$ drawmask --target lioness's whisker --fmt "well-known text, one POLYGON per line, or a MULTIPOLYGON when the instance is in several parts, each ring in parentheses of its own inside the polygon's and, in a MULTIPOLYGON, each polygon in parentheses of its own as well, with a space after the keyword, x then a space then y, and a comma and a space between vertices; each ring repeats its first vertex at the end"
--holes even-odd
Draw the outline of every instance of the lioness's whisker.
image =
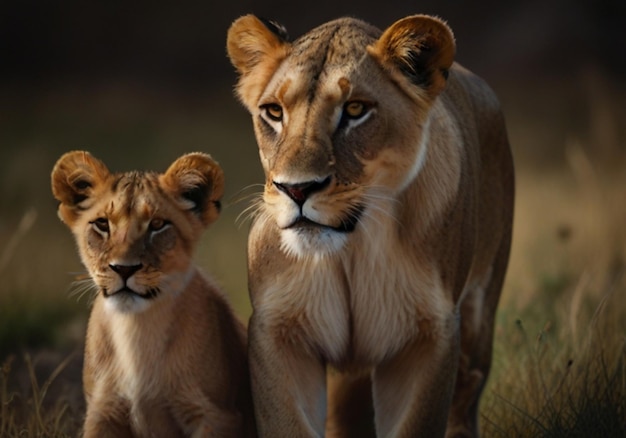
POLYGON ((262 209, 263 205, 262 193, 257 195, 257 199, 253 200, 250 205, 243 210, 237 217, 234 222, 240 227, 244 222, 248 220, 252 220, 259 214, 261 209, 262 209))

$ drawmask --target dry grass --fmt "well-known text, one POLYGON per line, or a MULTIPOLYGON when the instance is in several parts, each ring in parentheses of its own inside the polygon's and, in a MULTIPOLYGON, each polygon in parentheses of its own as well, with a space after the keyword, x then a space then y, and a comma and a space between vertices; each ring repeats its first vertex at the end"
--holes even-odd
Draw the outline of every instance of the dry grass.
MULTIPOLYGON (((498 437, 624 437, 626 433, 626 310, 623 300, 626 289, 626 236, 623 226, 626 221, 626 174, 623 170, 601 173, 579 146, 572 146, 567 153, 567 166, 547 174, 522 173, 518 178, 519 186, 513 251, 510 270, 498 317, 493 372, 483 399, 481 411, 484 435, 498 437)), ((615 168, 626 169, 622 160, 615 168)))
POLYGON ((4 362, 0 371, 0 436, 8 438, 27 437, 72 437, 76 435, 81 423, 80 403, 76 407, 76 400, 71 400, 67 394, 60 394, 58 389, 55 394, 50 394, 53 385, 57 384, 58 377, 74 359, 74 355, 70 355, 61 360, 44 379, 41 384, 41 377, 36 371, 36 365, 29 354, 25 354, 21 365, 26 373, 30 387, 27 392, 25 387, 20 391, 11 388, 9 382, 12 370, 12 366, 16 363, 15 356, 9 356, 4 362))
MULTIPOLYGON (((585 316, 578 315, 574 331, 567 318, 539 318, 538 313, 521 312, 521 318, 501 324, 496 347, 496 358, 493 375, 484 397, 481 411, 485 436, 504 437, 626 437, 626 363, 625 312, 620 297, 626 290, 626 278, 623 274, 610 283, 593 313, 590 303, 580 309, 585 316)), ((572 291, 564 291, 567 298, 583 289, 586 279, 582 278, 572 291)), ((570 313, 577 304, 565 305, 567 299, 556 301, 553 305, 569 307, 570 313)))

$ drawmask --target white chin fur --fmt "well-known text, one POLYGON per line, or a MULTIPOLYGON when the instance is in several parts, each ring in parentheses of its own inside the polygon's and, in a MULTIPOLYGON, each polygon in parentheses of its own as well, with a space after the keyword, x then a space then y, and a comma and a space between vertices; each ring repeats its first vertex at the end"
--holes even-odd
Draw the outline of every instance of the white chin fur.
POLYGON ((333 254, 340 250, 345 244, 347 240, 347 236, 343 233, 324 228, 303 228, 301 229, 287 229, 281 231, 281 249, 287 254, 299 258, 311 257, 317 259, 333 254))
MULTIPOLYGON (((160 291, 159 295, 153 298, 143 298, 137 295, 125 293, 120 293, 109 296, 105 300, 105 307, 108 311, 126 314, 135 314, 143 312, 149 308, 154 302, 162 299, 164 294, 175 297, 187 287, 195 272, 193 265, 190 265, 186 271, 182 272, 175 272, 162 277, 159 286, 160 291)), ((135 281, 134 276, 129 279, 128 285, 136 290, 142 289, 135 281)))
POLYGON ((108 311, 127 314, 144 312, 152 303, 150 299, 145 299, 132 294, 122 293, 110 296, 105 299, 105 307, 108 311))

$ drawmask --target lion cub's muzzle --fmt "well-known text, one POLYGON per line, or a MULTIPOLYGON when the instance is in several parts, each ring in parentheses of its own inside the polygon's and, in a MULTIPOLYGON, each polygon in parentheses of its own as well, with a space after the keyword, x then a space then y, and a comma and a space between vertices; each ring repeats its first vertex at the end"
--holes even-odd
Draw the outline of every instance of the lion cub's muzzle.
POLYGON ((142 293, 139 292, 132 289, 128 286, 128 280, 138 271, 143 268, 142 264, 129 265, 113 264, 109 264, 109 268, 119 276, 122 282, 122 287, 116 290, 112 291, 102 287, 102 292, 105 298, 120 294, 129 294, 145 299, 151 299, 156 297, 159 293, 158 289, 149 289, 142 293))
POLYGON ((292 183, 273 181, 273 185, 280 191, 287 195, 298 207, 298 214, 291 223, 283 228, 288 229, 300 229, 310 227, 316 227, 329 229, 336 232, 347 233, 354 231, 364 209, 360 204, 350 210, 337 226, 330 225, 317 222, 306 216, 304 212, 304 206, 307 201, 312 195, 323 191, 330 186, 332 177, 328 176, 322 180, 313 180, 305 182, 292 183))

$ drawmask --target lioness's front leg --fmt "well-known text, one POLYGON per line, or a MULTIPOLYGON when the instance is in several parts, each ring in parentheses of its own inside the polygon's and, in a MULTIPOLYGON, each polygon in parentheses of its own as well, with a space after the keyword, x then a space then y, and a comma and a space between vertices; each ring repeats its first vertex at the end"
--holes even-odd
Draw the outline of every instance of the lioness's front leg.
POLYGON ((376 434, 380 437, 408 438, 415 437, 443 437, 446 431, 447 413, 451 404, 460 347, 457 324, 454 320, 446 333, 430 337, 427 333, 415 342, 406 346, 399 354, 377 366, 373 373, 373 391, 375 412, 376 434))
POLYGON ((325 367, 306 344, 301 335, 301 327, 283 323, 278 327, 271 325, 258 314, 252 314, 249 326, 250 339, 249 348, 251 379, 258 432, 260 437, 320 437, 324 434, 326 407, 325 367))

